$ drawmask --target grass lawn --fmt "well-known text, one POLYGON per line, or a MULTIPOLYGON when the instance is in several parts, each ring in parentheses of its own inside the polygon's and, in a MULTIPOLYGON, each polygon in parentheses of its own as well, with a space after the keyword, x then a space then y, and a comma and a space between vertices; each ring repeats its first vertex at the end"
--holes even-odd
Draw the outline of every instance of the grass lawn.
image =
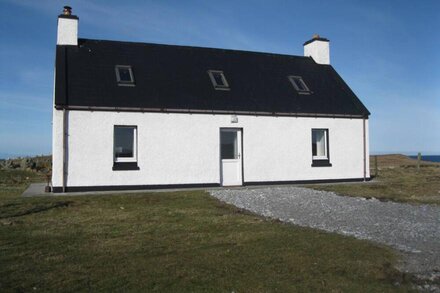
POLYGON ((369 242, 267 220, 221 203, 204 192, 198 191, 150 193, 122 195, 24 198, 18 197, 29 182, 39 180, 35 173, 0 171, 0 291, 111 291, 159 291, 186 292, 190 291, 241 292, 286 292, 297 291, 372 292, 407 291, 409 287, 409 277, 400 273, 393 268, 396 258, 392 250, 369 242), (394 286, 395 281, 402 284, 398 287, 394 286))
MULTIPOLYGON (((440 163, 423 162, 419 171, 417 168, 417 161, 408 157, 401 155, 383 155, 378 157, 378 175, 373 182, 365 183, 334 184, 322 185, 307 185, 306 187, 314 188, 319 190, 332 191, 343 195, 365 197, 374 197, 383 200, 389 200, 401 202, 440 204, 440 163)), ((372 169, 372 175, 374 175, 374 156, 370 160, 370 165, 372 169)))

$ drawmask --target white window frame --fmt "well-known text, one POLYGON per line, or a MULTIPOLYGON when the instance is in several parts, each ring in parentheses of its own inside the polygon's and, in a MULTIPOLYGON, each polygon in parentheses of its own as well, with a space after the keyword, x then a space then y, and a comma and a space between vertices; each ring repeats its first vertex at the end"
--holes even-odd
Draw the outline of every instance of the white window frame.
POLYGON ((131 66, 129 65, 116 65, 115 68, 117 82, 119 86, 135 86, 135 83, 133 71, 131 66), (120 77, 119 69, 128 69, 130 76, 131 80, 129 81, 122 81, 120 77))
POLYGON ((317 128, 313 128, 315 129, 312 129, 312 146, 313 144, 313 132, 316 131, 323 131, 324 133, 324 149, 325 155, 323 156, 314 156, 313 153, 313 145, 312 148, 312 159, 315 160, 327 160, 329 159, 328 154, 328 140, 327 142, 328 134, 328 129, 317 128))
POLYGON ((214 89, 219 90, 230 90, 229 84, 227 81, 223 71, 219 70, 208 70, 208 73, 211 81, 214 87, 214 89), (216 81, 214 77, 214 74, 220 74, 223 84, 219 85, 216 81))
POLYGON ((137 147, 138 149, 137 142, 137 126, 129 125, 116 125, 114 126, 113 139, 113 152, 114 162, 137 162, 137 147), (133 136, 133 157, 116 157, 115 144, 115 128, 132 128, 134 129, 133 136))
POLYGON ((296 91, 300 94, 310 94, 311 92, 307 85, 305 83, 302 77, 300 76, 296 76, 290 75, 292 76, 288 76, 288 78, 291 83, 296 91), (297 82, 301 83, 302 87, 306 90, 301 90, 298 86, 297 82))

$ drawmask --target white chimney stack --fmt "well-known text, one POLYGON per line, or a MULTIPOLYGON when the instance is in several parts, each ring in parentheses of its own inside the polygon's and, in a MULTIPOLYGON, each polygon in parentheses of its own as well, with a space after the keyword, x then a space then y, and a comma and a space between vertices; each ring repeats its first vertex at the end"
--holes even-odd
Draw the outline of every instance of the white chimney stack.
POLYGON ((63 13, 58 16, 57 42, 57 45, 71 45, 78 46, 78 24, 79 18, 72 14, 72 8, 68 6, 64 6, 63 13))
POLYGON ((320 37, 319 35, 315 34, 312 39, 308 41, 303 44, 304 48, 304 56, 308 57, 309 56, 313 58, 316 63, 321 64, 330 64, 330 57, 329 40, 325 38, 320 37))

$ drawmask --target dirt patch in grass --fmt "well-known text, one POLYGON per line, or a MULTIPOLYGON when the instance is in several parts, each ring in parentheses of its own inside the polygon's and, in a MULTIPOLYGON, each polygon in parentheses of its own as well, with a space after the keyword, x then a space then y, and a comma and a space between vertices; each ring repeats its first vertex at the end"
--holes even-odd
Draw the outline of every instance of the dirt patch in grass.
POLYGON ((158 291, 189 292, 200 291, 257 292, 278 291, 282 292, 301 291, 344 291, 351 292, 366 291, 387 292, 408 290, 409 276, 401 273, 394 268, 396 257, 392 250, 369 242, 299 227, 265 219, 220 202, 201 191, 70 197, 66 202, 54 197, 22 198, 18 196, 26 186, 27 181, 2 186, 0 196, 0 213, 2 217, 0 228, 0 291, 158 291))
MULTIPOLYGON (((401 202, 436 204, 440 204, 440 163, 424 162, 418 170, 417 166, 417 160, 401 155, 384 155, 378 156, 378 176, 374 178, 372 182, 366 183, 335 184, 321 185, 309 185, 305 186, 319 190, 332 191, 342 195, 370 198, 374 197, 380 200, 387 200, 401 202)), ((374 159, 372 156, 371 161, 371 173, 373 176, 375 172, 374 165, 374 159)))

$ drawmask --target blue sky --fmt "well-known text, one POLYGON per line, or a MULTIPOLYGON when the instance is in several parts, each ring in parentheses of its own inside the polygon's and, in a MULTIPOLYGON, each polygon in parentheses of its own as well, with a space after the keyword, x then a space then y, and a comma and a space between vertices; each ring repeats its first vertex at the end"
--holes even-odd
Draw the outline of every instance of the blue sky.
POLYGON ((341 0, 325 1, 180 1, 102 1, 80 0, 65 1, 31 0, 0 0, 0 154, 24 155, 47 154, 51 153, 51 121, 54 56, 57 16, 66 4, 72 6, 74 13, 80 17, 79 37, 226 48, 300 55, 304 54, 302 44, 316 33, 331 40, 331 63, 372 113, 370 120, 370 147, 372 152, 418 152, 440 154, 440 1, 345 1, 341 0))

